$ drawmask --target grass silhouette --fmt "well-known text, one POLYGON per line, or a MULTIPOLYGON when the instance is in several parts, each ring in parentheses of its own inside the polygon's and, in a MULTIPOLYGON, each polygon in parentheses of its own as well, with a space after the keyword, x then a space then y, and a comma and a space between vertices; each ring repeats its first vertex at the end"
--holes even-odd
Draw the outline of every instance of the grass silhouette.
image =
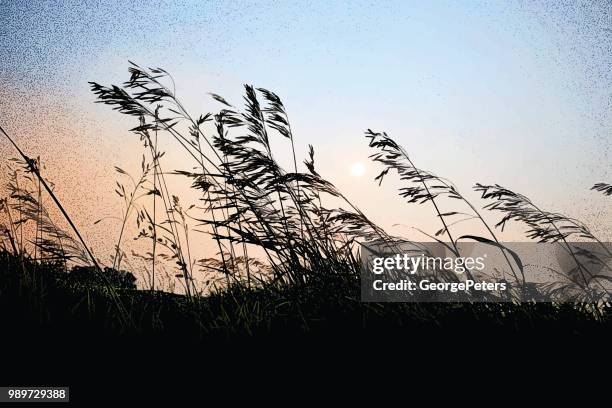
MULTIPOLYGON (((600 243, 608 260, 612 254, 580 221, 539 209, 528 198, 497 185, 474 185, 488 203, 483 208, 504 214, 498 225, 490 226, 478 210, 448 180, 417 167, 406 151, 385 133, 368 130, 365 135, 374 151, 370 159, 384 167, 376 178, 380 184, 390 173, 397 173, 402 185, 398 194, 410 204, 431 204, 442 228, 428 236, 459 256, 458 242, 467 240, 491 245, 502 253, 516 284, 526 285, 522 264, 514 252, 502 244, 499 236, 507 222, 514 221, 527 225, 527 237, 542 242, 562 242, 575 261, 578 273, 568 281, 585 292, 582 303, 534 305, 506 304, 370 304, 359 302, 360 246, 367 241, 393 249, 406 240, 391 235, 377 225, 316 169, 313 146, 300 167, 295 152, 295 139, 283 101, 273 91, 246 85, 242 107, 236 107, 217 94, 210 94, 222 107, 214 114, 190 115, 175 94, 173 78, 162 68, 144 69, 130 62, 129 79, 120 86, 89 83, 99 102, 135 119, 136 125, 131 130, 145 146, 140 175, 134 178, 117 166, 119 178, 116 193, 124 203, 122 216, 111 219, 121 223, 110 265, 105 267, 95 257, 40 170, 40 164, 28 157, 9 135, 2 131, 21 155, 10 170, 9 194, 0 203, 4 216, 0 258, 2 301, 29 316, 41 316, 45 324, 85 324, 103 331, 202 336, 254 335, 259 333, 374 328, 437 327, 459 317, 462 321, 483 320, 493 327, 529 327, 534 320, 557 323, 571 318, 588 326, 609 323, 609 278, 591 275, 570 241, 576 238, 600 243), (168 170, 158 143, 161 137, 173 140, 195 167, 192 171, 168 170), (185 209, 166 178, 170 173, 189 179, 200 203, 185 209), (136 290, 127 259, 134 255, 149 265, 148 290, 136 290), (174 276, 182 286, 182 295, 160 291, 156 275, 161 264, 174 268, 174 276), (206 234, 217 248, 216 257, 196 259, 190 237, 197 232, 206 234), (135 221, 139 231, 136 237, 151 248, 143 254, 127 254, 123 247, 128 224, 135 221), (44 190, 72 229, 68 232, 59 228, 40 197, 44 190), (287 171, 275 158, 275 145, 289 141, 293 167, 287 171), (455 234, 456 225, 473 219, 484 233, 455 234), (214 283, 208 288, 199 287, 194 276, 200 273, 212 275, 214 283), (603 288, 593 296, 592 289, 598 285, 603 288)), ((602 183, 592 188, 610 195, 610 186, 602 183)))

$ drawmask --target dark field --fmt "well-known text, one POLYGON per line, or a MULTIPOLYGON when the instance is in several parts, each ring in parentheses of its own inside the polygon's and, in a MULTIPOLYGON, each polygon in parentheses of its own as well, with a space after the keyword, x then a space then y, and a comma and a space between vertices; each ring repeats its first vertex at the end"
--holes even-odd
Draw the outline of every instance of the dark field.
MULTIPOLYGON (((506 223, 523 224, 526 240, 561 243, 575 261, 573 276, 563 276, 552 290, 573 289, 578 295, 572 303, 364 303, 360 297, 360 244, 375 241, 393 249, 401 241, 373 222, 316 170, 314 147, 299 168, 289 118, 279 97, 264 89, 245 86, 244 109, 235 108, 217 94, 212 96, 224 107, 219 113, 190 116, 163 81, 169 81, 167 71, 130 66, 130 78, 121 86, 90 85, 99 102, 136 119, 138 125, 131 130, 143 144, 142 175, 133 178, 117 166, 118 177, 132 182, 117 182, 116 193, 125 206, 119 217, 120 230, 107 266, 94 255, 41 171, 41 161, 32 159, 3 131, 22 157, 10 163, 6 197, 0 201, 2 213, 0 260, 0 315, 3 350, 2 372, 11 383, 71 385, 74 401, 107 385, 115 388, 99 398, 109 402, 117 393, 130 400, 182 397, 200 389, 210 392, 217 384, 246 386, 262 381, 273 387, 292 381, 299 385, 309 369, 319 370, 316 379, 351 378, 355 386, 365 366, 381 369, 392 365, 436 372, 436 367, 447 363, 489 374, 513 362, 518 354, 528 370, 568 363, 570 351, 587 358, 593 353, 609 354, 605 342, 611 329, 609 275, 591 275, 572 244, 573 238, 600 244, 604 251, 598 270, 608 269, 609 249, 580 221, 538 208, 529 198, 498 185, 473 185, 484 202, 481 207, 468 201, 449 180, 416 167, 408 153, 384 132, 365 131, 373 159, 381 168, 377 183, 397 175, 400 198, 410 205, 429 205, 441 229, 425 236, 444 245, 455 256, 460 256, 458 242, 469 240, 492 246, 503 252, 508 268, 518 280, 523 266, 501 242, 506 223), (170 137, 196 167, 192 171, 162 169, 164 152, 157 149, 157 137, 170 137), (185 208, 165 178, 169 175, 186 177, 200 197, 198 204, 185 208), (215 258, 197 259, 190 238, 202 232, 218 250, 215 258), (283 139, 292 147, 293 167, 286 171, 272 155, 275 139, 283 139), (162 266, 171 270, 184 295, 161 290, 154 272, 162 266), (139 258, 151 272, 145 289, 137 290, 129 258, 139 258), (130 237, 148 248, 145 252, 128 254, 123 245, 130 237), (502 220, 491 226, 482 215, 483 209, 500 215, 502 220), (457 224, 470 221, 473 234, 458 234, 457 224), (197 284, 193 276, 210 276, 205 288, 197 284)), ((591 189, 610 196, 610 186, 602 182, 591 189)))

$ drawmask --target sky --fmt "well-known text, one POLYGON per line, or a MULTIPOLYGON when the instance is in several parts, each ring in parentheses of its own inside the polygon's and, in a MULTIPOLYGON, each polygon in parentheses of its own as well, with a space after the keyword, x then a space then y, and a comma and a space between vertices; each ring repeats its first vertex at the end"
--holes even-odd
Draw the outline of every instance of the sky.
MULTIPOLYGON (((611 2, 421 1, 177 2, 76 2, 0 1, 0 122, 33 156, 40 155, 60 194, 94 243, 105 241, 105 232, 92 222, 119 207, 114 195, 113 165, 137 169, 143 149, 129 130, 133 122, 94 102, 87 81, 117 84, 127 79, 128 59, 144 66, 160 66, 173 74, 178 95, 195 115, 219 108, 206 93, 213 92, 238 103, 244 83, 274 90, 285 102, 295 135, 297 155, 305 157, 309 143, 315 148, 319 171, 343 190, 368 216, 395 234, 414 234, 413 227, 436 231, 437 223, 430 210, 407 205, 396 194, 397 182, 378 186, 373 180, 378 168, 369 161, 365 129, 383 130, 404 146, 417 166, 452 180, 478 207, 483 204, 471 190, 474 183, 498 183, 528 196, 542 207, 581 219, 605 239, 612 239, 610 198, 588 190, 596 182, 612 182, 611 150, 612 142, 612 6, 611 2)), ((2 157, 14 155, 7 143, 0 141, 2 157)), ((176 167, 184 163, 176 151, 176 167)), ((167 145, 171 157, 177 146, 167 145)), ((288 160, 282 148, 278 157, 288 160)))

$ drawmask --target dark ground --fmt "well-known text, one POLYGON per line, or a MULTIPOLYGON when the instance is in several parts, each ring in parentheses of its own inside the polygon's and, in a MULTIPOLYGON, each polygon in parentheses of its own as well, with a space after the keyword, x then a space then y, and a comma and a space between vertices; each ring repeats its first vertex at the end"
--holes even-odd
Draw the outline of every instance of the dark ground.
MULTIPOLYGON (((431 304, 422 306, 385 304, 367 306, 346 296, 358 288, 332 280, 311 289, 251 292, 237 290, 202 301, 195 305, 178 296, 119 289, 120 296, 135 323, 128 329, 119 327, 110 297, 99 288, 43 278, 34 283, 17 280, 13 260, 5 257, 1 274, 0 308, 2 361, 0 372, 0 385, 69 385, 73 402, 87 407, 93 401, 121 406, 120 401, 145 402, 172 402, 172 406, 184 406, 191 398, 204 404, 219 396, 227 405, 239 398, 278 397, 280 391, 291 390, 302 400, 313 398, 328 389, 361 399, 373 393, 409 394, 423 384, 444 389, 462 384, 473 392, 489 381, 503 388, 533 386, 532 375, 539 382, 552 378, 558 383, 593 375, 592 366, 609 371, 611 321, 608 312, 598 320, 570 307, 555 308, 550 305, 483 305, 431 304), (267 313, 256 312, 255 304, 273 305, 267 313), (215 320, 221 313, 230 317, 215 320), (254 314, 258 319, 244 320, 254 314)), ((53 276, 40 266, 35 276, 53 276)))

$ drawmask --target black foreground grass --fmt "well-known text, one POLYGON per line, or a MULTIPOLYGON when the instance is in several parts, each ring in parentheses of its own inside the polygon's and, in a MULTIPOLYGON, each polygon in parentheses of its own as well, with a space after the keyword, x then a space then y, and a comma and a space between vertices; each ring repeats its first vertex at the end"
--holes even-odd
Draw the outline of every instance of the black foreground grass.
POLYGON ((127 326, 119 324, 117 307, 106 286, 96 282, 94 269, 74 268, 68 273, 52 264, 42 264, 17 258, 7 253, 0 253, 0 313, 10 335, 38 331, 67 338, 92 335, 113 338, 140 337, 150 339, 202 342, 297 336, 350 336, 369 333, 375 335, 402 334, 418 336, 436 332, 493 332, 509 334, 563 332, 580 336, 609 329, 611 324, 609 305, 600 310, 596 317, 591 311, 578 308, 575 304, 557 305, 548 303, 532 304, 385 303, 381 304, 359 302, 359 280, 348 276, 327 276, 303 286, 283 286, 277 290, 272 287, 253 289, 237 283, 229 289, 204 297, 189 297, 170 293, 136 290, 132 282, 123 275, 107 273, 129 317, 127 326))
MULTIPOLYGON (((510 364, 529 371, 538 367, 565 369, 567 364, 605 361, 607 345, 601 348, 611 330, 610 308, 603 309, 597 316, 574 305, 530 304, 413 304, 401 303, 369 304, 358 301, 359 285, 354 277, 327 276, 304 287, 284 286, 278 291, 268 288, 254 289, 238 284, 230 289, 208 297, 189 297, 162 292, 141 291, 130 288, 132 281, 121 274, 106 271, 129 317, 130 326, 118 325, 116 299, 108 294, 108 286, 97 284, 93 269, 65 270, 54 265, 24 261, 6 253, 0 253, 0 314, 3 354, 0 381, 6 384, 67 385, 71 387, 71 401, 79 406, 95 400, 101 403, 164 401, 176 403, 203 399, 202 393, 237 387, 243 391, 223 396, 226 401, 233 401, 240 395, 261 395, 262 388, 270 384, 303 393, 303 399, 320 394, 324 388, 338 394, 342 384, 363 382, 365 373, 392 373, 386 369, 412 370, 421 379, 443 374, 440 367, 455 367, 463 373, 505 370, 510 364)), ((356 398, 353 391, 346 396, 356 398)))

